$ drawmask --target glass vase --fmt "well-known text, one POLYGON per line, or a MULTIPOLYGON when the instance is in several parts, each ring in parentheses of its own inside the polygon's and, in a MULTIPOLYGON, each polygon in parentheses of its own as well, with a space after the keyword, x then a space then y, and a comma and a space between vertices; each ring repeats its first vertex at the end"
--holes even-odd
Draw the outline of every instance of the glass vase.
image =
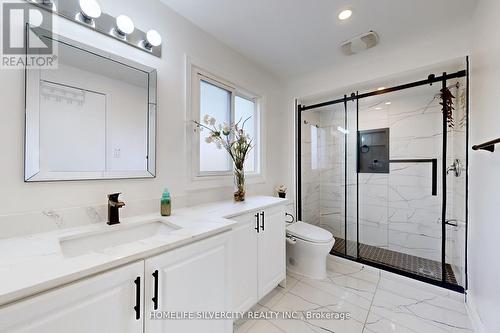
POLYGON ((245 200, 245 180, 244 169, 239 169, 235 168, 234 171, 234 201, 237 202, 241 202, 245 200))

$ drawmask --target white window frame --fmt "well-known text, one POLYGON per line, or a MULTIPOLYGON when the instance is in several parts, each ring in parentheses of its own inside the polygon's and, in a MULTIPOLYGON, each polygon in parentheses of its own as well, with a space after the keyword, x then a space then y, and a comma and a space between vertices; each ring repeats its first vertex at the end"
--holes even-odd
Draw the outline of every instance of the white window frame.
MULTIPOLYGON (((255 104, 255 116, 253 120, 256 134, 254 139, 254 145, 255 170, 252 172, 246 172, 246 184, 265 183, 264 174, 265 168, 262 157, 265 150, 264 145, 262 115, 262 111, 264 102, 264 98, 241 87, 221 78, 220 76, 215 75, 188 61, 187 82, 188 82, 187 103, 187 109, 188 129, 187 142, 189 149, 188 157, 190 168, 190 176, 188 189, 210 188, 232 186, 233 182, 234 174, 233 170, 226 171, 204 172, 200 172, 200 136, 208 132, 206 131, 200 131, 192 120, 200 120, 205 115, 200 115, 200 82, 204 81, 231 92, 231 121, 234 121, 235 115, 235 97, 239 97, 253 101, 255 104)), ((232 169, 232 162, 229 169, 232 169)))

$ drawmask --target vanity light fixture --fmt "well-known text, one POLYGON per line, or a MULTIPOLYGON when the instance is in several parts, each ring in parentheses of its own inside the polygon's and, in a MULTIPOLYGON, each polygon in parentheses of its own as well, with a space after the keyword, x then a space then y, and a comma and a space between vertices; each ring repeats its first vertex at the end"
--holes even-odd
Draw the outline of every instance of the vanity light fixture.
POLYGON ((344 9, 346 10, 342 10, 338 15, 338 19, 342 21, 344 21, 348 19, 352 16, 353 12, 351 9, 344 9))
POLYGON ((102 12, 99 3, 95 0, 79 0, 80 9, 80 13, 79 13, 81 17, 85 23, 93 23, 93 21, 101 16, 102 12))
POLYGON ((154 47, 160 46, 162 43, 162 38, 160 34, 155 30, 148 30, 146 34, 146 39, 144 42, 144 47, 149 50, 150 50, 154 47))
POLYGON ((115 30, 117 34, 118 35, 123 38, 135 31, 135 27, 133 21, 128 16, 124 15, 121 15, 116 18, 116 26, 115 30))
MULTIPOLYGON (((161 58, 162 54, 162 36, 155 30, 150 30, 146 32, 135 26, 134 22, 130 16, 124 15, 114 16, 104 12, 102 10, 98 0, 23 0, 39 8, 84 26, 133 47, 152 55, 161 58), (58 7, 56 10, 56 2, 58 7)), ((32 14, 30 20, 33 25, 37 25, 40 20, 32 14)))

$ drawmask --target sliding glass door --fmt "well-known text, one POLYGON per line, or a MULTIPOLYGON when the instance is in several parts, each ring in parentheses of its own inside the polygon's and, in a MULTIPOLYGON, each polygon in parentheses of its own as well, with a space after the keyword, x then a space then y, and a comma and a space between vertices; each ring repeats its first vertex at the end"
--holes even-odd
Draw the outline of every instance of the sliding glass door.
POLYGON ((300 153, 298 164, 298 213, 300 219, 328 230, 334 235, 336 241, 331 253, 453 289, 462 291, 466 283, 465 262, 467 163, 467 124, 468 116, 466 71, 456 71, 437 78, 432 76, 425 80, 401 84, 392 88, 364 93, 355 93, 326 102, 298 107, 298 149, 300 153))

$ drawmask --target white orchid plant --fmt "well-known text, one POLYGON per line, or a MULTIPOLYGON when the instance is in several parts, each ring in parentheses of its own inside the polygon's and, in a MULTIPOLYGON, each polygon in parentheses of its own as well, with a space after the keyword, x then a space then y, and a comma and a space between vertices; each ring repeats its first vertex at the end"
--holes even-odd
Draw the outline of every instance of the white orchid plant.
POLYGON ((204 139, 208 143, 214 143, 218 149, 225 149, 230 156, 234 164, 236 193, 235 191, 234 196, 236 201, 244 201, 245 196, 244 181, 244 163, 249 153, 253 148, 253 141, 245 131, 244 129, 246 122, 252 117, 249 117, 243 121, 241 119, 236 123, 229 124, 225 122, 217 124, 217 120, 213 117, 209 115, 205 115, 203 119, 203 123, 197 121, 193 121, 202 132, 205 129, 209 131, 208 136, 204 139))

